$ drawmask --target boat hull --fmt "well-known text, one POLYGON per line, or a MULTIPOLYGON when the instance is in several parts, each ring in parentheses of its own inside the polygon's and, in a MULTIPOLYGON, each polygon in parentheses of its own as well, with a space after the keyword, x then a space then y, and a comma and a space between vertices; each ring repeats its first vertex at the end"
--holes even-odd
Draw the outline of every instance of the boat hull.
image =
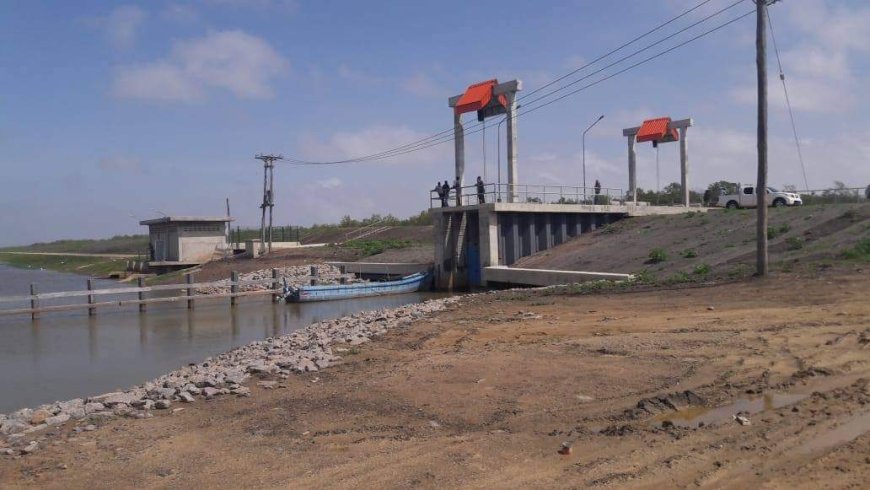
POLYGON ((430 277, 428 273, 416 273, 395 281, 373 282, 360 284, 340 285, 307 286, 295 289, 284 298, 289 302, 303 302, 326 301, 409 293, 422 290, 430 277))

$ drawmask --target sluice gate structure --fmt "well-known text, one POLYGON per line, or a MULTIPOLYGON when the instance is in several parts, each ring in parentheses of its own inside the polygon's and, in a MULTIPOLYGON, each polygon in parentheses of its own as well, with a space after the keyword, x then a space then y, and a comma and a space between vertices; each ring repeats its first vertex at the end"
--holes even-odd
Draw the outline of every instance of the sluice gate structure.
MULTIPOLYGON (((545 202, 546 198, 530 197, 526 199, 539 202, 498 202, 498 193, 487 192, 481 204, 476 193, 462 196, 468 200, 474 200, 475 204, 456 206, 433 207, 429 210, 433 217, 435 250, 434 264, 435 286, 443 290, 461 290, 504 283, 509 274, 492 269, 513 265, 522 258, 554 247, 582 234, 590 233, 622 218, 660 214, 679 214, 687 212, 685 207, 653 206, 615 201, 611 195, 622 191, 610 189, 594 198, 591 192, 588 201, 581 193, 579 198, 566 198, 564 193, 553 203, 545 202), (495 197, 494 202, 486 202, 486 196, 495 197), (610 204, 591 204, 594 202, 607 202, 610 204)), ((517 186, 516 195, 527 195, 526 186, 517 186)))

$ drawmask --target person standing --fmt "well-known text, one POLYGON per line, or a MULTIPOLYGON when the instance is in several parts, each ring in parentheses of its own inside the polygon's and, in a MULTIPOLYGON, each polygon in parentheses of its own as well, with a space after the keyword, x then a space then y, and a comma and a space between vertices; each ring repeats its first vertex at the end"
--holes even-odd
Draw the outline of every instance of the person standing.
POLYGON ((448 207, 448 201, 450 190, 450 186, 446 179, 441 186, 441 191, 442 207, 448 207))
POLYGON ((594 198, 594 204, 597 204, 599 200, 599 196, 601 192, 601 186, 600 181, 596 179, 594 186, 594 191, 595 195, 594 198))
POLYGON ((477 195, 479 204, 485 204, 485 185, 480 176, 477 177, 476 185, 477 195))

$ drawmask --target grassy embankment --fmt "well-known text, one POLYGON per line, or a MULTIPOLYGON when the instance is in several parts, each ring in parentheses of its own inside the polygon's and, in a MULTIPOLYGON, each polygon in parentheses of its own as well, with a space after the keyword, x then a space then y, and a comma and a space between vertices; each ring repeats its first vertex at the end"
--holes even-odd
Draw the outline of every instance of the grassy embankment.
POLYGON ((97 277, 108 277, 111 273, 126 270, 126 259, 115 259, 103 257, 55 255, 21 255, 0 251, 0 263, 20 268, 45 269, 61 272, 74 273, 97 277))
POLYGON ((62 272, 74 273, 98 277, 106 277, 111 273, 125 270, 125 259, 109 257, 64 255, 39 255, 40 253, 59 254, 138 254, 147 249, 147 235, 119 235, 105 239, 60 240, 51 242, 42 242, 24 246, 9 247, 0 249, 0 262, 15 267, 36 269, 40 268, 62 272), (7 252, 28 252, 28 254, 16 254, 7 252))

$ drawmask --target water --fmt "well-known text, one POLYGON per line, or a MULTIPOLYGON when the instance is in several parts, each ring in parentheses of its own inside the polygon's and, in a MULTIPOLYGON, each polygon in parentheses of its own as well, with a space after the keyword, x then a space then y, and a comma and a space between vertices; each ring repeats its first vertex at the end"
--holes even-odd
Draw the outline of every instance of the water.
POLYGON ((766 393, 759 397, 738 399, 728 405, 717 407, 690 407, 676 412, 663 414, 656 417, 655 420, 669 420, 677 426, 689 428, 697 428, 701 426, 731 421, 734 415, 741 412, 751 415, 765 411, 781 408, 798 402, 804 399, 808 395, 784 393, 766 393))
MULTIPOLYGON (((413 303, 440 296, 431 292, 303 304, 272 304, 267 295, 241 298, 236 308, 229 308, 229 299, 198 301, 194 310, 186 310, 185 303, 148 305, 148 312, 140 315, 136 306, 100 308, 96 316, 88 317, 86 309, 64 312, 45 313, 32 323, 28 315, 0 316, 0 414, 49 402, 98 394, 138 384, 185 365, 259 339, 291 332, 318 321, 331 319, 362 311, 413 303)), ((29 283, 36 283, 41 292, 85 289, 85 277, 71 274, 13 268, 0 264, 0 296, 29 295, 29 283)), ((112 281, 97 281, 97 288, 130 286, 112 281)), ((27 306, 0 302, 0 308, 27 306)), ((100 296, 97 301, 109 300, 113 296, 100 296)), ((83 303, 84 297, 70 300, 83 303)))

